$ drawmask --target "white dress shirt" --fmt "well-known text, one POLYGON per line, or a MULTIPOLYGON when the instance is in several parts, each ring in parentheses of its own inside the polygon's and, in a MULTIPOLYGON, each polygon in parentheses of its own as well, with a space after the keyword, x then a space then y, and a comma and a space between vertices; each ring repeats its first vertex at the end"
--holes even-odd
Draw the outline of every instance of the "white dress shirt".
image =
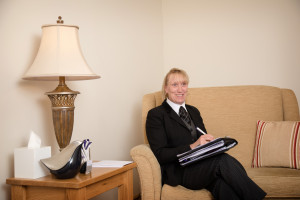
POLYGON ((171 107, 178 115, 179 117, 179 110, 182 105, 186 111, 187 110, 185 106, 185 101, 184 103, 180 105, 181 104, 177 104, 173 102, 167 98, 166 102, 171 106, 171 107))

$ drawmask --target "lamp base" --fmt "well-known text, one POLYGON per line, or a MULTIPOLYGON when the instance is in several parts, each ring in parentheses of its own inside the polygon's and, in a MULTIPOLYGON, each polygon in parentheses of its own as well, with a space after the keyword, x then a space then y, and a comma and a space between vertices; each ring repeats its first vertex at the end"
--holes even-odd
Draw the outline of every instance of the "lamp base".
POLYGON ((74 108, 75 110, 74 102, 76 97, 79 92, 77 91, 73 91, 66 86, 65 81, 65 77, 59 77, 59 84, 56 89, 51 92, 46 93, 51 101, 52 105, 52 114, 53 122, 56 138, 56 139, 61 150, 66 147, 70 143, 72 135, 74 120, 74 108))

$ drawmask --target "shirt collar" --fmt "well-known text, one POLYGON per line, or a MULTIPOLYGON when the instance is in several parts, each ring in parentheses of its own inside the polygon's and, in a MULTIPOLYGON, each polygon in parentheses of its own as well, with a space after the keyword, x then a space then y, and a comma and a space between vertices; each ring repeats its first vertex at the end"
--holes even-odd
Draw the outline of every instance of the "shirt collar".
POLYGON ((177 104, 173 102, 167 98, 166 102, 170 105, 173 110, 179 115, 179 109, 182 105, 186 110, 185 103, 185 102, 182 104, 177 104))

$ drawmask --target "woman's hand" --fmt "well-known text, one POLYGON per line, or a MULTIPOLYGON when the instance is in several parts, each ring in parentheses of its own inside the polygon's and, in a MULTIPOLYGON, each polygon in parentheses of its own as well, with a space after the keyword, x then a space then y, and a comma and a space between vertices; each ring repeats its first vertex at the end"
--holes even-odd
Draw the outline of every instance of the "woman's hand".
POLYGON ((214 138, 213 136, 209 134, 204 134, 206 135, 201 135, 196 142, 190 145, 191 149, 193 149, 198 146, 201 145, 203 145, 213 140, 214 138))

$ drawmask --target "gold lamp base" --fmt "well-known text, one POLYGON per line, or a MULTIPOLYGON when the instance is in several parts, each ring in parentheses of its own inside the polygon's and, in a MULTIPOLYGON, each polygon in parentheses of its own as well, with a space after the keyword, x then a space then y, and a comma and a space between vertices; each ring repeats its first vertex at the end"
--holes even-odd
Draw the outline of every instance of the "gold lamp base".
POLYGON ((70 143, 72 135, 74 120, 74 108, 75 110, 74 102, 76 97, 79 92, 77 91, 73 91, 66 86, 65 81, 65 77, 59 77, 59 84, 55 90, 46 93, 51 101, 52 105, 52 114, 53 122, 56 138, 56 139, 61 150, 66 147, 70 143))

